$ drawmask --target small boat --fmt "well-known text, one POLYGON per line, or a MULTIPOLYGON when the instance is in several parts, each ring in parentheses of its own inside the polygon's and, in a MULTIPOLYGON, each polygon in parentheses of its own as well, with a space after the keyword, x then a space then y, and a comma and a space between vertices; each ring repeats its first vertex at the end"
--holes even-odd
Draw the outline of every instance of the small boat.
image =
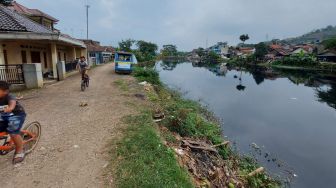
POLYGON ((131 73, 133 70, 134 65, 138 64, 136 56, 132 53, 126 52, 116 52, 115 57, 115 61, 114 59, 115 65, 115 72, 118 73, 131 73))

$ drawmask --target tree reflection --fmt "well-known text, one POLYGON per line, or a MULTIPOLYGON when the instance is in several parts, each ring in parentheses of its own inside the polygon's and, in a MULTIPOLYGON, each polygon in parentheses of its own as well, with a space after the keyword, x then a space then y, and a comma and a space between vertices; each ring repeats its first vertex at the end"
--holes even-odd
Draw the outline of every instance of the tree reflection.
POLYGON ((163 70, 171 71, 175 69, 177 65, 178 63, 179 65, 179 62, 173 61, 168 61, 166 60, 161 62, 161 66, 163 70))
POLYGON ((327 89, 317 88, 317 95, 318 99, 320 102, 324 102, 328 104, 331 107, 335 109, 336 109, 336 83, 332 83, 334 84, 331 84, 329 89, 327 89))
POLYGON ((265 78, 262 74, 255 73, 257 74, 253 74, 253 77, 257 85, 259 85, 264 82, 265 78))
MULTIPOLYGON (((242 85, 242 70, 240 70, 239 83, 236 87, 237 90, 240 91, 244 91, 246 88, 246 86, 242 85)), ((238 78, 236 75, 235 78, 238 78)))

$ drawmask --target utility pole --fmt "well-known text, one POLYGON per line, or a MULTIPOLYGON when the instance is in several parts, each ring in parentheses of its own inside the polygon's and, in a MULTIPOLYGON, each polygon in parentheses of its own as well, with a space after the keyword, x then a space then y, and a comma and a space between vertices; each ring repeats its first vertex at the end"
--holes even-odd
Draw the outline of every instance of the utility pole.
MULTIPOLYGON (((89 7, 88 3, 85 5, 86 9, 86 20, 87 24, 86 22, 87 26, 87 35, 86 39, 89 40, 89 11, 90 5, 89 7)), ((86 57, 89 64, 90 64, 89 52, 87 48, 87 50, 86 57)))
POLYGON ((89 5, 85 5, 86 9, 86 14, 87 28, 87 41, 89 38, 89 10, 90 6, 89 5))

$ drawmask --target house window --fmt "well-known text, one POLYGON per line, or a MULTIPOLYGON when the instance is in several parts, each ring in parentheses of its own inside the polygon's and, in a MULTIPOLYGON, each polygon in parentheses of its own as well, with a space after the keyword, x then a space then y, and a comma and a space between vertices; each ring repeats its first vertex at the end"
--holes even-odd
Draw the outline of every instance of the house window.
POLYGON ((32 61, 30 62, 35 63, 41 63, 41 61, 40 52, 38 51, 31 51, 31 59, 32 61))
POLYGON ((96 54, 94 53, 90 53, 90 57, 96 57, 96 54))
POLYGON ((58 52, 58 61, 61 61, 61 54, 62 53, 58 52))
POLYGON ((64 61, 65 63, 67 58, 66 57, 66 53, 64 53, 64 61))
POLYGON ((47 56, 46 52, 43 52, 44 64, 44 66, 47 70, 48 67, 47 56))
POLYGON ((3 50, 4 57, 5 65, 8 65, 8 61, 7 52, 6 50, 3 50))
POLYGON ((25 64, 27 63, 27 56, 26 51, 22 50, 24 51, 21 51, 21 53, 22 63, 25 64))

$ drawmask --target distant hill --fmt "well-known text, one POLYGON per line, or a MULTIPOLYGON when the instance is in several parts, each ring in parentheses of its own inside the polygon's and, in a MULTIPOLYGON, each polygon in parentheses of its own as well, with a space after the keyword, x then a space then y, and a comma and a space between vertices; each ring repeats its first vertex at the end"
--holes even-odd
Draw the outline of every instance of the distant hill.
POLYGON ((310 32, 299 37, 284 39, 283 41, 287 43, 293 44, 310 43, 318 43, 328 39, 336 37, 336 26, 327 26, 326 28, 318 29, 310 32))

